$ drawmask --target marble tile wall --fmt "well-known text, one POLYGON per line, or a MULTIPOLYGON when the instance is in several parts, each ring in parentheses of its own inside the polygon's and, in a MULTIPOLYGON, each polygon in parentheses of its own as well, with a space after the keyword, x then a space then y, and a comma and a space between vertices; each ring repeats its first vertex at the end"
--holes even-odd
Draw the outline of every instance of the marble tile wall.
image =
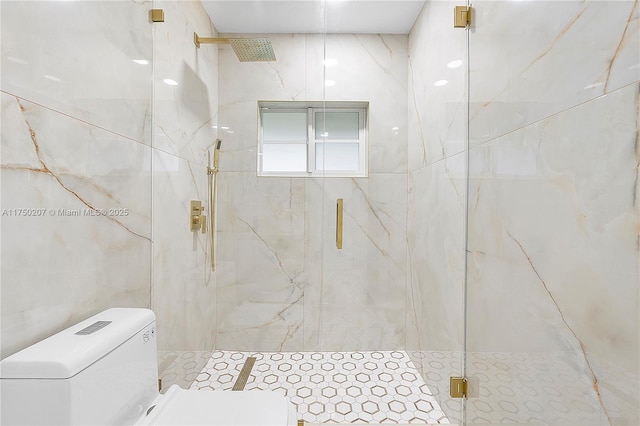
POLYGON ((192 32, 213 33, 214 29, 200 2, 134 1, 3 1, 0 7, 2 23, 2 78, 1 82, 2 148, 1 172, 2 246, 2 358, 101 310, 112 306, 153 307, 158 317, 159 349, 210 349, 214 346, 215 296, 213 275, 208 267, 206 236, 188 232, 188 200, 206 200, 206 150, 216 138, 217 94, 217 50, 197 51, 192 40, 192 32), (165 8, 165 24, 150 24, 148 11, 153 7, 165 8), (178 81, 177 87, 163 84, 165 77, 178 81))
MULTIPOLYGON (((640 8, 637 1, 595 2, 475 1, 475 22, 470 33, 470 158, 467 355, 487 360, 484 364, 468 363, 467 376, 479 380, 479 395, 467 403, 467 423, 637 424, 640 410, 638 292, 638 99, 640 75, 639 20, 640 8), (581 389, 568 398, 562 397, 563 382, 543 383, 543 375, 521 376, 522 364, 541 357, 562 361, 545 365, 547 375, 563 377, 581 389), (531 393, 522 407, 504 392, 504 380, 526 392, 537 387, 545 391, 531 393), (488 371, 501 375, 500 380, 483 380, 488 371), (500 420, 491 414, 502 412, 500 420)), ((410 81, 419 92, 425 75, 449 80, 450 97, 430 96, 438 102, 414 102, 416 134, 409 136, 409 147, 427 159, 410 164, 409 224, 412 288, 417 306, 434 295, 457 312, 462 299, 442 290, 445 281, 460 282, 457 272, 464 259, 458 245, 450 243, 456 231, 452 219, 464 224, 464 176, 454 164, 464 164, 464 153, 457 154, 453 111, 458 109, 450 78, 436 76, 455 51, 465 54, 464 39, 441 38, 427 31, 450 12, 446 6, 428 2, 410 37, 410 81), (413 51, 414 43, 425 42, 430 35, 442 42, 436 47, 413 51), (434 203, 418 202, 413 207, 411 194, 433 194, 434 203), (451 117, 440 121, 441 132, 432 132, 428 115, 451 117), (434 218, 425 224, 416 219, 424 215, 434 218), (437 228, 455 231, 439 237, 437 228), (431 262, 445 253, 447 262, 431 262), (426 53, 431 63, 419 61, 426 53), (420 244, 411 244, 412 234, 420 244)), ((406 333, 417 341, 407 347, 429 352, 457 334, 434 332, 440 327, 454 327, 450 317, 433 315, 423 308, 406 333)), ((458 342, 450 339, 454 351, 458 342)))
POLYGON ((407 37, 387 35, 326 35, 326 56, 337 59, 337 65, 323 72, 324 37, 320 35, 290 35, 270 35, 278 61, 269 63, 239 63, 230 48, 220 47, 220 123, 223 142, 220 163, 218 275, 218 323, 217 348, 250 351, 396 349, 404 346, 404 298, 406 282, 406 145, 407 37), (368 178, 256 178, 257 100, 370 100, 370 149, 368 178), (345 200, 345 248, 340 252, 335 249, 335 200, 341 197, 345 200), (324 88, 324 78, 336 81, 336 86, 324 88))
POLYGON ((2 33, 2 77, 1 81, 2 123, 1 197, 2 207, 2 357, 6 356, 110 306, 148 306, 151 274, 149 261, 152 248, 151 223, 151 67, 135 64, 132 59, 152 58, 152 41, 148 13, 151 2, 40 2, 3 1, 1 5, 2 33))
MULTIPOLYGON (((602 2, 486 2, 478 3, 477 23, 471 37, 470 61, 471 65, 470 171, 468 293, 469 312, 468 348, 471 353, 494 351, 529 354, 544 353, 564 359, 572 376, 578 378, 582 394, 592 397, 595 403, 589 416, 580 412, 577 402, 563 411, 546 410, 537 415, 544 423, 617 424, 636 424, 640 415, 640 357, 638 211, 638 100, 640 76, 640 8, 637 1, 602 2), (507 24, 515 15, 522 16, 518 30, 507 24), (619 380, 619 370, 625 370, 625 380, 619 380), (541 37, 526 37, 534 32, 541 37)), ((555 389, 529 399, 545 407, 551 406, 555 389)), ((468 415, 474 416, 474 405, 469 406, 468 415)))

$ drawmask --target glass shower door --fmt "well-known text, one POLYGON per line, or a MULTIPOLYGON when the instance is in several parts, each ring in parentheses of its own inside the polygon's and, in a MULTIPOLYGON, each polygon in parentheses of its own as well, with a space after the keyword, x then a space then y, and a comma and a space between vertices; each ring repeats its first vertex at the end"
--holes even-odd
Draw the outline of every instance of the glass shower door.
MULTIPOLYGON (((451 27, 454 2, 426 2, 408 35, 351 34, 326 34, 324 62, 324 101, 369 101, 368 122, 368 177, 327 177, 317 184, 322 202, 321 226, 317 230, 322 239, 322 268, 315 289, 320 310, 315 317, 320 330, 314 343, 326 351, 405 350, 419 371, 435 399, 431 416, 442 410, 454 424, 462 421, 462 400, 449 398, 449 377, 463 375, 463 312, 465 244, 466 160, 465 143, 467 124, 467 36, 465 30, 451 27), (335 244, 339 215, 337 200, 342 200, 342 247, 335 244)), ((369 379, 378 381, 380 372, 372 372, 369 379)), ((326 23, 328 28, 334 22, 328 13, 326 23)))
POLYGON ((468 90, 467 83, 467 30, 453 27, 453 10, 460 2, 428 2, 424 5, 408 37, 408 91, 407 167, 405 171, 407 178, 407 253, 406 348, 441 408, 453 424, 462 424, 463 400, 451 398, 449 393, 450 377, 463 377, 465 245, 465 223, 467 187, 466 150, 468 90))
POLYGON ((468 215, 466 373, 471 388, 466 410, 466 424, 510 424, 589 425, 638 424, 639 399, 637 195, 638 67, 638 2, 594 2, 487 1, 477 4, 470 36, 470 126, 468 215))
MULTIPOLYGON (((319 110, 315 122, 317 127, 316 164, 322 167, 318 185, 324 189, 317 199, 322 200, 322 246, 323 256, 320 295, 321 349, 331 351, 348 350, 395 350, 404 348, 405 292, 407 272, 406 236, 407 140, 406 66, 407 37, 403 35, 345 34, 326 34, 324 42, 324 99, 326 107, 342 108, 341 112, 319 110), (339 198, 342 202, 341 214, 336 206, 339 198), (337 233, 338 220, 343 222, 337 233)), ((328 8, 327 28, 337 17, 332 14, 340 9, 328 8)))
MULTIPOLYGON (((199 49, 195 46, 193 34, 197 32, 201 36, 216 36, 203 4, 194 1, 154 0, 145 4, 148 9, 162 10, 164 15, 163 22, 148 23, 153 32, 153 48, 152 63, 146 65, 153 70, 153 95, 151 136, 152 224, 153 245, 151 259, 153 271, 151 306, 157 318, 160 377, 166 390, 173 383, 187 388, 206 363, 215 345, 216 311, 216 279, 210 261, 212 231, 209 224, 206 234, 189 226, 191 200, 201 202, 206 209, 205 215, 210 218, 208 178, 207 170, 218 133, 217 128, 218 106, 218 53, 216 47, 207 45, 199 49)), ((149 10, 145 20, 149 22, 149 10)))

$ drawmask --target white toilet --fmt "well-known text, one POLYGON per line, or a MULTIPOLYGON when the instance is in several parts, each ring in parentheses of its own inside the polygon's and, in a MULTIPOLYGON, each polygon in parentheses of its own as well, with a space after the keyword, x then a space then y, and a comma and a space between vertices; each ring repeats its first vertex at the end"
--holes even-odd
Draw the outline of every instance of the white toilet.
POLYGON ((173 385, 162 396, 158 391, 157 353, 155 314, 148 309, 114 308, 109 309, 0 361, 0 425, 192 425, 293 426, 297 424, 295 408, 282 394, 266 391, 207 391, 185 390, 173 385))

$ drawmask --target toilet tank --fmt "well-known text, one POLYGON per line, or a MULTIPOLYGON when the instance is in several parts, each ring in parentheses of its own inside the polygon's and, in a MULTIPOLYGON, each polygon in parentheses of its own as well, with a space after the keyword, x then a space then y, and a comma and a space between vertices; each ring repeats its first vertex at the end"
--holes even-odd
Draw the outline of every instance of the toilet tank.
POLYGON ((154 313, 147 309, 125 308, 113 308, 102 312, 0 361, 0 425, 132 425, 146 410, 158 394, 157 351, 154 313))

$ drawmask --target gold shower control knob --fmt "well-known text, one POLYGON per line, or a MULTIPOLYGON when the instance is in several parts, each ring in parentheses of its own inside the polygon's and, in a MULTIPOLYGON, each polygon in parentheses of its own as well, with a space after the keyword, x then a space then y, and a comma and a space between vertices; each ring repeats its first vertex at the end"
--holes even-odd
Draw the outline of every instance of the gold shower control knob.
MULTIPOLYGON (((205 223, 207 222, 203 218, 202 212, 204 211, 204 207, 202 206, 202 202, 198 200, 190 200, 190 230, 193 231, 201 230, 203 226, 203 222, 205 223)), ((206 224, 204 225, 206 228, 206 224)))

